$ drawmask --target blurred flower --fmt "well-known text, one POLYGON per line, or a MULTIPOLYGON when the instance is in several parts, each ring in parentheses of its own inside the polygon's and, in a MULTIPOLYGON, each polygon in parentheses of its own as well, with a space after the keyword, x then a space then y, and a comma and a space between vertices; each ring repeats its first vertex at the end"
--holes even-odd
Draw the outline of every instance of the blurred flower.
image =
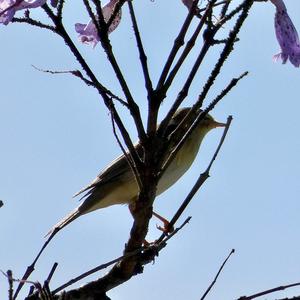
MULTIPOLYGON (((47 0, 0 0, 0 23, 6 25, 11 21, 14 16, 16 12, 16 11, 26 9, 36 8, 41 6, 46 3, 47 0)), ((52 0, 50 1, 52 6, 56 6, 57 2, 57 0, 52 0)))
MULTIPOLYGON (((97 29, 92 20, 90 20, 88 24, 84 24, 76 23, 75 25, 75 29, 78 34, 79 32, 79 40, 83 43, 88 44, 92 44, 94 48, 99 41, 99 37, 97 33, 97 29)), ((110 0, 102 9, 102 11, 105 22, 109 22, 108 21, 113 13, 115 6, 118 2, 120 0, 110 0)), ((119 24, 121 20, 122 13, 121 8, 112 22, 108 30, 108 33, 110 33, 116 29, 119 24)))
POLYGON ((87 24, 83 24, 77 23, 75 25, 75 30, 78 34, 79 32, 79 38, 80 42, 87 44, 92 44, 94 48, 99 41, 99 39, 96 28, 92 20, 87 24))
POLYGON ((285 64, 288 59, 295 67, 299 67, 300 63, 300 44, 298 34, 287 12, 286 6, 282 0, 270 0, 276 6, 275 23, 275 30, 277 39, 281 48, 281 52, 273 56, 274 61, 282 60, 282 63, 285 64))

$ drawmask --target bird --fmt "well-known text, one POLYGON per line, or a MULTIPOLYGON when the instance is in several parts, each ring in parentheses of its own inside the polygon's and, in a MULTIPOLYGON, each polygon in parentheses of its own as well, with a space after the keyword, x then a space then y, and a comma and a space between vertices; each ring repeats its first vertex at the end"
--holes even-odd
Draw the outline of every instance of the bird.
MULTIPOLYGON (((132 205, 138 198, 139 188, 132 170, 124 154, 114 160, 87 186, 76 193, 73 198, 84 193, 81 199, 82 203, 54 226, 47 234, 51 238, 59 231, 79 217, 93 211, 117 204, 125 204, 132 205)), ((226 124, 215 121, 211 115, 207 114, 203 120, 195 127, 175 156, 173 160, 168 166, 158 182, 156 196, 160 195, 179 180, 191 166, 196 157, 203 139, 209 131, 217 127, 225 127, 226 124)), ((185 107, 177 110, 168 125, 165 132, 170 137, 173 132, 189 112, 192 107, 185 107)), ((152 213, 163 221, 167 221, 156 213, 152 213)), ((171 151, 175 149, 176 145, 171 144, 171 151)), ((138 143, 134 145, 137 150, 140 144, 138 143)))

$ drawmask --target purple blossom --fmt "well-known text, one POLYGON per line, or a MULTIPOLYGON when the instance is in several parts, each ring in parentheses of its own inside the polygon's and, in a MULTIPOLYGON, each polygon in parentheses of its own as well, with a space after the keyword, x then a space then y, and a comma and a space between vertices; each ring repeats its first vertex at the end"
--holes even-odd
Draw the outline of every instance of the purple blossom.
MULTIPOLYGON (((47 0, 0 0, 0 23, 6 25, 11 21, 14 16, 16 12, 16 11, 26 9, 36 8, 41 6, 46 3, 47 0)), ((56 6, 57 2, 57 0, 52 0, 50 1, 52 6, 56 6)))
POLYGON ((296 29, 289 16, 287 12, 286 6, 282 0, 270 0, 276 6, 275 21, 275 30, 277 39, 281 49, 281 52, 273 56, 273 60, 276 61, 282 60, 282 63, 285 64, 288 59, 296 67, 300 67, 300 44, 298 34, 296 29))
POLYGON ((75 26, 75 30, 78 34, 79 32, 79 41, 85 44, 92 44, 94 48, 99 41, 99 37, 97 33, 97 29, 91 19, 90 22, 88 24, 84 24, 76 23, 75 26))
MULTIPOLYGON (((92 46, 95 47, 99 41, 99 37, 97 33, 97 29, 92 20, 90 20, 88 24, 84 24, 78 23, 75 24, 75 29, 78 34, 79 32, 79 39, 82 43, 94 45, 92 46)), ((110 0, 102 9, 102 11, 105 22, 109 22, 108 21, 113 13, 116 4, 117 4, 119 0, 110 0)), ((111 24, 108 30, 108 34, 115 30, 118 26, 121 20, 122 13, 121 8, 111 24)))

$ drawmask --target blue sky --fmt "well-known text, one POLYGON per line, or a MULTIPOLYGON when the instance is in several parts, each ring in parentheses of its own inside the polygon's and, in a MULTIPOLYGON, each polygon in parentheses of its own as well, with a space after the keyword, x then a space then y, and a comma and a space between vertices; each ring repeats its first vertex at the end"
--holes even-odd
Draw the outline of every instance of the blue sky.
MULTIPOLYGON (((236 251, 208 299, 232 299, 283 284, 299 281, 299 200, 300 190, 299 87, 300 79, 299 70, 288 64, 272 63, 272 56, 279 51, 273 28, 274 10, 272 3, 256 3, 241 33, 240 40, 210 95, 208 101, 221 90, 230 79, 248 70, 249 74, 214 111, 213 116, 220 121, 225 121, 228 115, 233 115, 233 124, 220 154, 211 171, 211 176, 185 213, 183 218, 192 215, 192 221, 172 240, 153 265, 146 266, 144 274, 108 293, 114 299, 192 299, 198 299, 210 283, 221 263, 233 247, 236 251)), ((35 70, 31 64, 43 69, 68 70, 80 68, 60 38, 51 33, 19 24, 0 27, 1 45, 1 61, 0 134, 1 144, 0 167, 0 197, 6 205, 0 209, 0 270, 12 269, 16 277, 20 277, 44 241, 43 237, 50 227, 79 203, 70 197, 96 176, 120 151, 112 133, 109 115, 97 93, 76 78, 66 75, 49 75, 35 70)), ((115 206, 80 218, 57 235, 37 264, 32 280, 45 279, 55 260, 60 264, 50 286, 55 288, 67 280, 97 265, 119 256, 128 237, 132 219, 126 206, 115 206)), ((187 12, 180 1, 173 1, 172 10, 165 0, 134 2, 154 82, 156 81, 173 39, 187 12)), ((135 97, 140 104, 144 117, 146 113, 146 98, 128 13, 125 7, 121 25, 111 36, 115 51, 135 97)), ((198 176, 206 166, 223 132, 219 129, 208 135, 193 166, 181 181, 157 199, 154 209, 170 219, 198 176)), ((120 94, 120 89, 99 45, 95 49, 78 43, 79 48, 102 82, 120 94)), ((65 22, 73 40, 77 39, 73 23, 89 21, 80 1, 66 4, 65 22)), ((214 48, 196 79, 187 101, 186 106, 197 96, 220 48, 214 48)), ((286 5, 296 27, 300 29, 299 2, 287 0, 286 5)), ((174 87, 162 108, 162 113, 166 111, 182 84, 184 76, 175 81, 174 87)), ((150 225, 148 239, 153 241, 158 235, 155 219, 150 225)), ((0 299, 6 299, 6 279, 0 275, 0 299)), ((278 298, 300 294, 295 289, 276 294, 278 298)), ((130 117, 123 114, 134 140, 136 136, 130 117)), ((46 18, 40 10, 34 10, 34 16, 46 18)), ((96 278, 92 276, 79 284, 96 278)))

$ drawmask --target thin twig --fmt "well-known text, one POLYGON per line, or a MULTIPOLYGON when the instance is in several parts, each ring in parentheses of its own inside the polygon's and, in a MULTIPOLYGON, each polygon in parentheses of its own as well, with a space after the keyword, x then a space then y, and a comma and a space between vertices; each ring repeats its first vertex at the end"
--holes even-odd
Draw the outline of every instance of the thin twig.
POLYGON ((235 251, 233 248, 222 264, 217 273, 215 277, 207 289, 204 293, 202 297, 201 296, 200 300, 204 300, 205 298, 211 290, 215 284, 225 265, 231 256, 235 251))
POLYGON ((13 23, 25 23, 30 25, 35 26, 40 28, 49 30, 53 32, 56 32, 55 27, 52 26, 33 19, 29 17, 25 17, 21 18, 14 17, 12 20, 13 23))
POLYGON ((215 24, 218 27, 222 27, 225 23, 231 19, 238 13, 242 10, 244 9, 245 5, 245 1, 243 2, 235 8, 229 13, 226 15, 215 24))
MULTIPOLYGON (((205 11, 202 17, 201 17, 200 21, 193 34, 189 40, 186 44, 185 48, 179 58, 172 70, 171 70, 169 75, 165 82, 163 88, 165 94, 167 90, 168 90, 176 76, 176 75, 180 69, 188 55, 194 46, 197 39, 205 23, 207 17, 209 13, 210 13, 213 6, 213 2, 209 2, 205 11)), ((201 59, 202 61, 208 49, 208 47, 203 47, 201 50, 201 59)), ((176 109, 178 108, 180 104, 178 106, 178 103, 176 109)))
POLYGON ((113 133, 120 148, 126 158, 129 165, 137 181, 138 186, 142 186, 142 183, 138 174, 135 168, 133 167, 134 165, 131 155, 126 150, 123 146, 116 131, 114 115, 112 109, 110 112, 112 125, 113 131, 113 133))
MULTIPOLYGON (((194 16, 194 10, 190 9, 188 14, 176 38, 175 38, 173 46, 171 50, 164 66, 161 74, 157 84, 156 91, 160 90, 162 87, 168 74, 172 64, 179 50, 184 44, 184 39, 192 20, 194 16)), ((192 8, 197 6, 199 0, 194 0, 193 3, 192 8)))
MULTIPOLYGON (((300 300, 300 296, 295 296, 293 297, 287 297, 279 299, 275 299, 278 300, 300 300)), ((264 0, 260 0, 262 1, 264 0)))
POLYGON ((237 299, 238 300, 251 300, 265 295, 270 294, 275 292, 280 291, 294 287, 299 286, 300 286, 300 282, 295 283, 291 284, 276 287, 274 288, 263 291, 249 296, 243 296, 237 299))
POLYGON ((31 285, 29 289, 29 291, 27 297, 31 295, 31 293, 32 295, 35 289, 35 286, 33 285, 31 285))
POLYGON ((17 280, 19 281, 19 284, 17 288, 13 297, 13 299, 16 299, 20 291, 26 282, 27 283, 31 283, 35 285, 35 283, 27 280, 31 274, 35 269, 35 265, 41 255, 47 246, 54 236, 58 233, 59 229, 57 231, 57 229, 53 231, 41 248, 34 260, 27 268, 21 280, 17 280))
MULTIPOLYGON (((242 3, 244 4, 242 13, 241 13, 236 22, 233 28, 229 34, 227 42, 224 47, 215 66, 212 71, 207 81, 204 86, 202 91, 198 98, 199 105, 201 105, 203 102, 214 82, 218 76, 226 60, 231 52, 232 52, 234 43, 241 28, 245 20, 248 15, 249 10, 253 3, 253 0, 246 0, 242 3)), ((217 27, 221 26, 219 24, 217 27)))
POLYGON ((63 8, 64 8, 65 0, 59 0, 57 7, 57 17, 61 20, 62 20, 63 8))
POLYGON ((145 87, 147 92, 148 106, 147 132, 148 136, 152 136, 155 134, 157 126, 157 118, 159 106, 158 98, 154 97, 152 81, 151 80, 147 61, 147 57, 144 48, 141 38, 136 18, 132 2, 131 0, 127 1, 132 22, 134 32, 137 44, 137 48, 139 52, 140 64, 142 68, 145 83, 145 87))
MULTIPOLYGON (((214 7, 221 6, 219 5, 225 4, 231 1, 232 0, 223 0, 214 4, 214 7)), ((206 10, 206 8, 203 8, 198 10, 200 11, 198 12, 202 12, 206 10)), ((269 0, 265 0, 267 1, 269 0)))
POLYGON ((131 18, 134 31, 136 39, 138 51, 139 51, 140 58, 140 62, 142 67, 143 72, 145 81, 145 85, 148 95, 148 100, 150 101, 152 97, 153 89, 152 82, 150 77, 147 59, 141 38, 135 14, 133 7, 132 1, 130 0, 128 1, 127 1, 131 18))
POLYGON ((101 6, 101 1, 92 0, 94 4, 96 7, 96 15, 93 11, 90 5, 89 0, 83 0, 83 2, 90 17, 98 32, 98 36, 103 39, 103 35, 108 35, 108 27, 105 21, 103 13, 101 6), (100 34, 101 31, 101 36, 100 34))
POLYGON ((231 0, 227 0, 229 1, 225 1, 225 3, 223 3, 223 5, 221 9, 221 11, 219 15, 219 19, 222 19, 226 14, 228 9, 231 2, 231 0))
MULTIPOLYGON (((81 79, 86 85, 94 87, 96 90, 97 88, 97 86, 90 80, 84 77, 80 71, 78 70, 77 70, 57 71, 44 69, 39 68, 33 65, 32 66, 32 67, 41 72, 47 73, 55 75, 60 74, 70 74, 81 79)), ((116 100, 126 107, 128 107, 128 106, 127 102, 126 102, 119 97, 114 94, 109 90, 107 88, 107 93, 111 98, 116 100)))
POLYGON ((10 270, 8 270, 6 274, 7 274, 8 284, 9 284, 8 297, 9 300, 13 300, 13 280, 12 271, 10 270))
POLYGON ((58 265, 58 264, 56 261, 53 265, 53 267, 52 267, 48 276, 46 280, 49 284, 51 280, 58 265))

